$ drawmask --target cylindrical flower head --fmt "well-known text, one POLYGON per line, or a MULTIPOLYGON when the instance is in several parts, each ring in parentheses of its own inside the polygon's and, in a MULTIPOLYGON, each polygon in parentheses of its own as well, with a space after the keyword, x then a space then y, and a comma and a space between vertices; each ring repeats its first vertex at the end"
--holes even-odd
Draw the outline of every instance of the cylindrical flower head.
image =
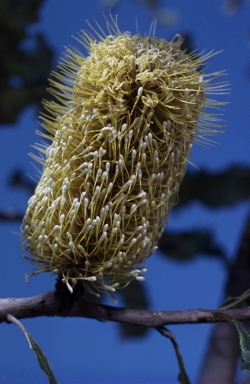
POLYGON ((53 92, 58 101, 45 103, 50 116, 43 116, 43 126, 48 132, 45 136, 51 140, 51 145, 45 149, 41 146, 40 150, 46 157, 37 159, 44 164, 43 172, 34 194, 29 201, 22 228, 23 248, 31 254, 27 258, 38 267, 35 273, 46 271, 60 274, 70 291, 77 281, 82 281, 86 289, 92 292, 111 291, 124 286, 134 279, 143 280, 142 274, 146 269, 141 265, 155 250, 170 209, 176 203, 179 187, 184 175, 189 153, 193 140, 214 132, 217 128, 213 115, 203 112, 204 107, 221 104, 207 98, 209 93, 221 92, 221 83, 213 82, 221 73, 209 75, 201 74, 199 68, 207 58, 194 54, 189 55, 181 50, 182 39, 179 35, 170 41, 120 32, 116 23, 108 25, 109 36, 96 32, 96 37, 83 31, 80 39, 89 54, 85 57, 78 51, 69 50, 60 72, 52 82, 53 92))

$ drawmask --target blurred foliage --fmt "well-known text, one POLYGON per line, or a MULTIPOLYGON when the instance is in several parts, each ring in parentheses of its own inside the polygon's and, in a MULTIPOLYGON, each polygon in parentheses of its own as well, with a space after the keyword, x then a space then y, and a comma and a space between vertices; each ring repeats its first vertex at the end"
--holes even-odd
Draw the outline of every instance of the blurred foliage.
POLYGON ((207 256, 220 258, 225 261, 225 255, 222 249, 214 242, 213 235, 210 231, 195 230, 194 231, 175 233, 168 232, 164 232, 162 236, 159 241, 158 246, 163 253, 169 257, 179 261, 186 261, 192 259, 198 255, 202 254, 207 256))
POLYGON ((1 73, 0 94, 0 124, 13 124, 23 109, 28 105, 32 103, 40 106, 41 100, 45 96, 48 83, 47 79, 50 72, 53 53, 47 44, 44 37, 38 34, 32 37, 28 35, 27 28, 38 20, 38 11, 44 0, 0 0, 0 69, 1 73))
MULTIPOLYGON (((145 309, 149 309, 150 305, 149 304, 148 296, 145 288, 146 288, 144 284, 138 281, 134 280, 127 287, 122 290, 118 291, 118 295, 122 297, 124 303, 127 308, 145 309)), ((144 336, 148 329, 149 328, 127 324, 119 324, 119 328, 121 337, 124 338, 144 336)))
POLYGON ((241 9, 242 5, 243 7, 244 0, 224 0, 223 6, 222 8, 226 15, 232 15, 241 9))
POLYGON ((222 172, 218 173, 210 173, 205 171, 191 172, 187 172, 180 189, 179 200, 178 207, 189 203, 193 200, 198 200, 204 204, 214 208, 218 207, 231 206, 237 203, 241 202, 250 198, 250 167, 242 165, 235 165, 222 172))
MULTIPOLYGON (((177 11, 173 11, 167 8, 162 7, 162 1, 158 0, 127 0, 127 2, 133 1, 144 6, 149 9, 149 10, 154 16, 158 16, 159 21, 165 24, 171 24, 176 21, 177 15, 177 11)), ((234 14, 243 8, 244 3, 246 3, 246 0, 224 0, 222 6, 222 11, 227 15, 232 15, 234 14)), ((121 0, 100 0, 101 6, 108 10, 112 10, 117 7, 121 2, 121 0)), ((217 4, 220 6, 220 3, 217 4)))
MULTIPOLYGON (((167 25, 171 25, 176 23, 178 16, 177 12, 167 7, 162 7, 161 2, 162 1, 156 0, 129 0, 136 2, 141 5, 146 7, 149 11, 152 16, 152 18, 157 19, 157 22, 167 25)), ((100 0, 101 7, 102 7, 106 10, 110 11, 114 11, 119 5, 121 1, 122 0, 100 0)))
POLYGON ((36 184, 31 178, 26 175, 26 173, 19 169, 17 169, 13 171, 13 172, 10 176, 8 183, 10 187, 18 188, 20 189, 21 188, 26 191, 29 197, 33 194, 36 186, 36 184))
MULTIPOLYGON (((223 13, 227 16, 233 16, 235 15, 239 12, 244 12, 245 9, 244 8, 247 4, 247 0, 224 0, 222 8, 223 13)), ((249 28, 246 32, 245 36, 242 36, 242 37, 246 42, 249 49, 250 37, 250 30, 249 28)), ((247 64, 246 69, 246 75, 249 80, 250 78, 250 64, 247 64)), ((250 22, 250 17, 249 20, 250 22)))

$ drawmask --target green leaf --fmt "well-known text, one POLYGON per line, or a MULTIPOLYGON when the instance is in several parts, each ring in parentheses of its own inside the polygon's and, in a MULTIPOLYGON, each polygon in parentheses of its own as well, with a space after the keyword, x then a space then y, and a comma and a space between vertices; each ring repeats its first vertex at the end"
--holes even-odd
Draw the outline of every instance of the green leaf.
POLYGON ((38 361, 40 368, 44 371, 48 378, 50 384, 58 384, 58 383, 53 373, 50 365, 46 357, 39 346, 29 333, 28 333, 26 329, 20 321, 16 318, 10 314, 7 314, 6 317, 9 322, 11 322, 19 327, 24 334, 28 342, 30 347, 34 352, 38 361))
POLYGON ((250 370, 250 334, 249 330, 244 323, 241 322, 237 320, 231 316, 220 312, 218 312, 213 315, 216 317, 221 318, 227 321, 235 326, 237 330, 239 336, 239 340, 241 353, 241 370, 250 370))
POLYGON ((35 354, 39 364, 40 368, 44 371, 48 378, 50 384, 57 384, 57 381, 53 373, 50 365, 46 357, 43 352, 39 346, 29 333, 27 333, 27 337, 28 337, 32 348, 35 354))
POLYGON ((250 289, 248 289, 241 295, 237 297, 229 297, 218 307, 222 309, 237 308, 244 308, 250 306, 250 289))
POLYGON ((163 327, 158 327, 160 328, 156 328, 163 336, 167 337, 171 341, 175 351, 179 367, 180 371, 178 377, 178 379, 179 383, 184 384, 191 384, 190 380, 185 369, 185 368, 181 353, 180 352, 178 344, 174 336, 167 328, 163 327))

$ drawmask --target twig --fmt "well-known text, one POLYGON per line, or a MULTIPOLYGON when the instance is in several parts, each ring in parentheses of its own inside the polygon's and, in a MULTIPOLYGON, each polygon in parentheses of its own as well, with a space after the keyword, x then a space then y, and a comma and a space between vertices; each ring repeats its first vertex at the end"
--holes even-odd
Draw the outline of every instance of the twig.
MULTIPOLYGON (((212 316, 219 310, 193 309, 194 310, 171 311, 157 311, 137 309, 129 309, 97 304, 86 301, 82 298, 76 297, 71 302, 67 300, 63 301, 56 291, 51 291, 40 295, 28 298, 16 298, 0 299, 0 322, 6 322, 6 315, 10 313, 18 319, 27 318, 32 318, 42 316, 76 317, 89 318, 95 319, 102 322, 111 321, 144 326, 149 327, 161 327, 165 325, 176 324, 196 324, 220 322, 224 320, 212 316)), ((220 310, 220 312, 225 314, 230 315, 239 320, 250 320, 250 308, 239 308, 235 309, 220 310)))
POLYGON ((180 383, 187 384, 191 384, 188 376, 185 369, 184 364, 179 348, 178 344, 174 336, 167 328, 163 327, 159 327, 155 329, 163 336, 168 338, 171 342, 174 348, 176 355, 180 371, 179 375, 178 376, 178 380, 180 383))

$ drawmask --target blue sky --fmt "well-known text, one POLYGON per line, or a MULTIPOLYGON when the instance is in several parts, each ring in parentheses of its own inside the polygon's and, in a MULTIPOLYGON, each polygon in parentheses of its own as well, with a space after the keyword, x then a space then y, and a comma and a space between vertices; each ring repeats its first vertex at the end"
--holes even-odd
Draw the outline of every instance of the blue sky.
MULTIPOLYGON (((178 370, 175 355, 170 343, 156 332, 150 331, 145 338, 137 340, 121 340, 116 324, 84 319, 39 318, 22 322, 45 352, 60 384, 103 383, 129 383, 144 384, 177 383, 178 370)), ((194 46, 200 51, 224 51, 212 59, 208 71, 227 70, 232 92, 223 98, 231 103, 225 107, 226 132, 216 138, 218 144, 210 148, 194 147, 190 160, 198 167, 213 171, 220 171, 233 164, 250 164, 249 150, 250 144, 249 122, 250 118, 250 79, 246 77, 247 66, 250 62, 250 45, 246 35, 249 30, 250 3, 246 2, 240 11, 232 16, 226 16, 222 11, 222 1, 194 0, 161 1, 161 5, 177 12, 177 22, 171 26, 158 24, 156 36, 169 39, 176 33, 192 32, 194 46)), ((152 309, 178 310, 201 307, 208 308, 215 307, 221 300, 225 277, 223 267, 218 261, 201 258, 189 263, 179 264, 162 257, 159 251, 146 262, 148 270, 145 283, 152 309)), ((28 197, 24 191, 7 188, 7 183, 10 173, 18 167, 32 176, 35 172, 27 153, 31 151, 30 146, 40 140, 34 133, 39 127, 37 120, 37 110, 33 107, 27 107, 19 118, 15 128, 3 127, 0 132, 0 178, 1 210, 25 211, 28 197)), ((85 2, 81 0, 47 0, 41 10, 39 23, 31 28, 31 33, 43 32, 55 52, 55 63, 57 62, 65 45, 75 45, 72 35, 76 36, 80 30, 87 27, 85 20, 92 21, 94 16, 104 28, 105 21, 102 15, 102 3, 96 0, 85 2)), ((216 239, 232 258, 236 252, 250 203, 242 203, 228 209, 213 210, 194 202, 184 209, 172 211, 168 225, 169 229, 192 229, 197 228, 213 229, 216 239)), ((32 278, 29 283, 25 284, 25 274, 29 272, 30 266, 22 261, 18 234, 20 224, 0 223, 1 254, 0 265, 1 270, 0 287, 1 297, 15 297, 32 296, 53 289, 55 279, 47 275, 42 275, 32 278)), ((46 383, 47 379, 40 371, 35 359, 19 329, 12 325, 0 324, 0 383, 46 383)), ((170 326, 177 339, 192 383, 196 380, 210 329, 207 325, 170 326)), ((123 0, 116 9, 121 30, 136 32, 135 18, 137 17, 140 33, 147 33, 153 16, 141 3, 123 0)))

